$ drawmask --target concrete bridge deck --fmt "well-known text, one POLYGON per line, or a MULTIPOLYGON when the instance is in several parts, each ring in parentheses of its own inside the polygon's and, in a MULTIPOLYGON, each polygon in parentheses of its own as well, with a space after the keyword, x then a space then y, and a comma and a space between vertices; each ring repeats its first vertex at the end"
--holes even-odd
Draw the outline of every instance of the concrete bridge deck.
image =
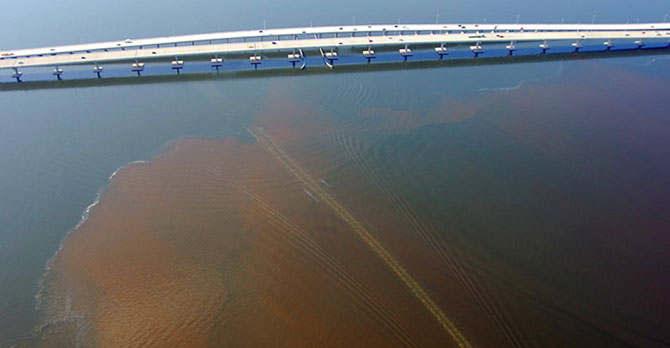
POLYGON ((246 53, 262 54, 269 52, 294 52, 300 49, 332 50, 341 47, 367 47, 418 45, 448 45, 474 43, 498 43, 571 40, 578 46, 580 40, 628 40, 641 43, 645 40, 670 40, 670 23, 645 23, 641 24, 483 24, 440 24, 335 26, 242 31, 141 39, 28 49, 0 51, 0 68, 17 68, 43 66, 56 66, 76 64, 97 64, 106 62, 137 61, 154 58, 169 58, 195 56, 213 56, 246 53))

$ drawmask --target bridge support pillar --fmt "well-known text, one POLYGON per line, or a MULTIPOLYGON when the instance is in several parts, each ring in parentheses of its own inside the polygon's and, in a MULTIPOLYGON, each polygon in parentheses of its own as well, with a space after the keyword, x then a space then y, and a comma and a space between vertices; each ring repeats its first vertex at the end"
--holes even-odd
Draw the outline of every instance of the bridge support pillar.
POLYGON ((606 51, 611 51, 611 50, 614 45, 611 39, 609 40, 604 42, 603 44, 605 47, 606 51))
POLYGON ((412 50, 408 47, 407 43, 404 48, 400 49, 399 52, 402 56, 404 61, 407 61, 408 57, 414 56, 412 50))
POLYGON ((514 51, 516 51, 517 47, 516 49, 515 41, 511 41, 510 44, 511 45, 506 46, 507 49, 509 53, 509 56, 513 56, 514 51))
POLYGON ((574 44, 573 42, 572 45, 574 48, 574 52, 579 52, 579 51, 582 47, 582 45, 581 40, 577 40, 574 44))
POLYGON ((376 54, 374 50, 370 47, 372 46, 368 46, 368 49, 363 51, 362 54, 367 60, 368 65, 370 63, 372 59, 376 58, 376 54))
POLYGON ((439 55, 439 59, 443 59, 444 54, 445 55, 448 55, 448 51, 446 47, 445 48, 444 43, 442 43, 441 46, 435 48, 435 52, 439 55))
POLYGON ((63 72, 63 69, 61 69, 57 65, 53 71, 52 75, 56 76, 59 81, 62 80, 62 76, 61 76, 63 72))
POLYGON ((218 55, 211 59, 210 60, 211 66, 216 69, 217 73, 219 72, 220 67, 222 67, 223 63, 223 59, 218 57, 218 55))
POLYGON ((183 69, 184 65, 184 61, 179 59, 178 57, 175 57, 175 60, 171 62, 171 68, 176 71, 178 75, 180 74, 180 70, 183 69))
POLYGON ((541 44, 539 46, 542 50, 542 54, 546 54, 547 50, 549 50, 550 47, 547 40, 546 40, 541 44))
POLYGON ((136 60, 135 63, 132 64, 132 71, 137 73, 138 76, 141 76, 141 74, 143 71, 145 64, 146 63, 141 63, 136 60))
POLYGON ((302 60, 301 56, 295 52, 295 50, 292 52, 294 53, 288 54, 288 59, 289 61, 292 65, 294 67, 297 65, 295 64, 302 61, 302 60))
POLYGON ((101 78, 101 72, 103 71, 103 67, 96 63, 94 67, 93 66, 93 71, 97 76, 97 78, 101 78))
POLYGON ((18 84, 22 82, 21 78, 23 74, 17 67, 13 68, 14 71, 12 75, 12 78, 15 78, 18 84))
POLYGON ((332 47, 331 50, 329 52, 325 52, 324 57, 328 60, 331 67, 334 66, 334 61, 339 59, 338 51, 337 53, 332 47))
POLYGON ((477 42, 474 46, 470 46, 470 48, 473 53, 475 58, 478 58, 479 55, 483 53, 484 53, 483 47, 482 47, 480 42, 477 42))
POLYGON ((250 56, 249 61, 250 59, 250 64, 254 65, 254 68, 257 70, 258 65, 262 63, 262 57, 255 54, 253 55, 255 56, 250 56))

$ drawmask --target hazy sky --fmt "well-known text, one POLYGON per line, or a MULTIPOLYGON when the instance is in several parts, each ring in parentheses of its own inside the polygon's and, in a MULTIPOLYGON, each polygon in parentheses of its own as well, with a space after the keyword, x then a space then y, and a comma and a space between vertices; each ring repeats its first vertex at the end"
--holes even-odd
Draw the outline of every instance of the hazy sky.
POLYGON ((326 1, 305 0, 259 1, 166 0, 160 1, 132 0, 4 0, 0 14, 3 32, 0 36, 0 49, 14 49, 63 44, 178 34, 183 34, 256 28, 261 28, 265 19, 267 27, 280 27, 309 25, 311 20, 314 25, 349 24, 355 15, 357 23, 434 22, 437 13, 441 22, 483 22, 485 17, 488 22, 516 22, 517 13, 521 15, 521 22, 560 22, 563 18, 568 22, 590 23, 593 15, 597 14, 596 22, 656 21, 663 21, 665 13, 670 12, 670 0, 583 0, 535 0, 458 0, 372 1, 364 2, 356 0, 326 1))

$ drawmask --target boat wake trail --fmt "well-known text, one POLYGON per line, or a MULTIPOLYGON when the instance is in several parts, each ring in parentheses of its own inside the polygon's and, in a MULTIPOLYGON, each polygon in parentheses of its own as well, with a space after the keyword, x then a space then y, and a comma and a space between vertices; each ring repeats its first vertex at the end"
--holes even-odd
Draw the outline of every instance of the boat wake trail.
POLYGON ((386 264, 411 291, 415 296, 430 312, 452 338, 460 348, 472 347, 468 340, 463 336, 453 323, 442 311, 427 293, 399 263, 381 243, 340 203, 315 180, 294 160, 264 132, 262 128, 256 127, 248 130, 256 139, 258 143, 265 147, 270 154, 309 190, 325 204, 339 217, 347 223, 351 228, 386 264))
POLYGON ((382 175, 376 174, 383 171, 376 170, 360 156, 362 145, 353 143, 352 139, 343 137, 338 134, 335 139, 352 161, 374 185, 388 200, 396 211, 405 221, 437 254, 447 267, 457 278, 475 300, 482 307, 511 345, 515 347, 524 347, 522 333, 516 332, 495 301, 488 298, 478 281, 466 271, 462 261, 457 256, 457 251, 449 248, 441 243, 439 238, 432 233, 430 227, 425 224, 423 219, 415 212, 405 198, 395 191, 382 175))
POLYGON ((339 285, 353 294, 353 302, 373 316, 381 320, 392 336, 396 337, 406 347, 419 347, 397 322, 384 306, 377 301, 373 294, 358 281, 331 255, 309 236, 307 231, 249 189, 237 183, 230 184, 246 197, 271 218, 270 222, 285 233, 285 241, 297 249, 305 252, 314 262, 318 264, 336 280, 339 285))

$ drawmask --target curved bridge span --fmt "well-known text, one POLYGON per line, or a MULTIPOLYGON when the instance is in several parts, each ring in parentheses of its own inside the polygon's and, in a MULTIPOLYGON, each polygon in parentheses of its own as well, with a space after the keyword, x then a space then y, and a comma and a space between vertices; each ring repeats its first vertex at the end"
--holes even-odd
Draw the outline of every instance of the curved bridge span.
POLYGON ((670 23, 645 23, 641 24, 429 24, 330 26, 239 31, 116 41, 4 51, 0 51, 0 68, 14 69, 14 77, 20 82, 20 67, 55 66, 54 75, 59 77, 63 70, 58 66, 90 64, 99 77, 102 70, 100 63, 132 61, 132 70, 140 74, 144 67, 142 60, 173 58, 172 68, 178 71, 183 68, 183 57, 205 56, 211 59, 212 67, 218 69, 223 63, 221 56, 239 54, 251 54, 249 62, 257 67, 262 61, 262 53, 287 52, 289 61, 294 64, 304 58, 301 50, 319 50, 331 65, 337 58, 337 48, 361 48, 361 55, 369 60, 375 58, 374 48, 381 47, 397 46, 401 55, 406 58, 412 55, 411 46, 435 45, 435 52, 440 56, 448 54, 447 46, 461 44, 471 44, 470 48, 475 56, 484 52, 486 44, 505 44, 511 55, 516 49, 515 42, 541 42, 538 46, 544 53, 549 49, 552 41, 570 41, 576 52, 580 49, 582 40, 602 40, 606 50, 614 46, 614 40, 626 40, 636 44, 639 48, 645 45, 645 40, 664 40, 670 42, 670 23))

